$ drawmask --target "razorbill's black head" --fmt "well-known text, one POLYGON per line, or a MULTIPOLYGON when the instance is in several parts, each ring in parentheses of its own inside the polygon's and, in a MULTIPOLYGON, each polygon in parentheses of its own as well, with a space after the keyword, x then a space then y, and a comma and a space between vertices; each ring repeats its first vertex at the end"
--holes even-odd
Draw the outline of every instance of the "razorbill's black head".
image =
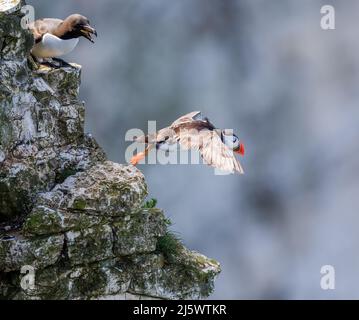
POLYGON ((56 35, 60 38, 66 40, 71 39, 78 38, 82 36, 94 43, 94 41, 92 37, 93 35, 97 36, 96 30, 91 26, 88 18, 79 14, 74 14, 66 18, 54 33, 56 35))

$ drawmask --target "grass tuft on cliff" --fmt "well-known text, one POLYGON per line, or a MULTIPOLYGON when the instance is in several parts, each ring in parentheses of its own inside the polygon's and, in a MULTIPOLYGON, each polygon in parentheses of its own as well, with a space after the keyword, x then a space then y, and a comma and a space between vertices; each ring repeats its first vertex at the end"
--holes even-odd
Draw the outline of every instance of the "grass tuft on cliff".
POLYGON ((162 253, 164 256, 165 260, 169 263, 173 263, 176 259, 176 257, 180 255, 181 250, 183 246, 181 238, 175 233, 171 231, 167 231, 166 234, 158 239, 157 244, 156 251, 162 253))
POLYGON ((150 201, 145 202, 145 204, 143 206, 144 209, 150 209, 155 208, 158 202, 157 199, 151 198, 153 199, 148 200, 150 201))

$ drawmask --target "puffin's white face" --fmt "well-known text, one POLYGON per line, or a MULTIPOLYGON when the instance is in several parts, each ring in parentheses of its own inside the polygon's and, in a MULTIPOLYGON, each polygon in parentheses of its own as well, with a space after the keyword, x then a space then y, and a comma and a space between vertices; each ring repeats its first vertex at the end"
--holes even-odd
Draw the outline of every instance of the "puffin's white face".
POLYGON ((230 148, 230 149, 234 150, 238 148, 240 143, 239 138, 235 135, 227 135, 223 134, 223 139, 224 144, 230 148))
POLYGON ((235 150, 239 148, 240 142, 239 138, 234 134, 232 130, 222 130, 222 139, 224 144, 230 148, 230 149, 235 150))
POLYGON ((244 146, 239 139, 234 133, 233 135, 233 131, 229 130, 223 130, 222 133, 222 139, 224 144, 232 150, 241 155, 244 155, 244 146))

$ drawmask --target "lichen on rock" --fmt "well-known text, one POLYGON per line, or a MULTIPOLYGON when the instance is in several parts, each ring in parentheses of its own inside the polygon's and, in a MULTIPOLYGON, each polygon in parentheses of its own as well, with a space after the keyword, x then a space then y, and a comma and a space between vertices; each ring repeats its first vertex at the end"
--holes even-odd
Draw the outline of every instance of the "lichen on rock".
POLYGON ((175 252, 167 252, 173 243, 166 247, 168 231, 169 224, 162 210, 143 205, 148 192, 144 176, 135 167, 123 165, 108 161, 104 153, 92 136, 84 133, 85 107, 78 97, 80 85, 81 66, 73 64, 66 67, 55 69, 34 64, 29 56, 33 41, 32 35, 20 26, 21 13, 17 11, 10 14, 0 13, 0 277, 0 299, 174 299, 205 298, 212 292, 215 277, 221 271, 218 263, 186 248, 180 243, 174 243, 175 252), (36 272, 35 288, 24 288, 20 285, 21 277, 20 271, 23 266, 32 266, 36 272))

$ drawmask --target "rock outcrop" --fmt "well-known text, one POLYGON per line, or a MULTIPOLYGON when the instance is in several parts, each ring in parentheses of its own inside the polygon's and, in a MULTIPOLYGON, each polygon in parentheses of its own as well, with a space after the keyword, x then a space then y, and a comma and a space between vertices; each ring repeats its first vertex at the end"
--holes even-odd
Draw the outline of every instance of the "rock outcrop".
POLYGON ((143 175, 135 167, 117 164, 107 160, 105 155, 92 136, 84 133, 85 104, 78 99, 81 67, 75 64, 57 69, 36 65, 29 56, 33 41, 32 35, 21 27, 21 11, 8 14, 0 13, 0 299, 136 299, 147 298, 170 299, 205 298, 212 292, 214 279, 220 270, 218 262, 185 248, 168 229, 170 223, 162 211, 145 202, 147 195, 147 187, 143 175), (34 270, 35 279, 34 286, 23 285, 24 274, 19 273, 23 267, 34 270))

